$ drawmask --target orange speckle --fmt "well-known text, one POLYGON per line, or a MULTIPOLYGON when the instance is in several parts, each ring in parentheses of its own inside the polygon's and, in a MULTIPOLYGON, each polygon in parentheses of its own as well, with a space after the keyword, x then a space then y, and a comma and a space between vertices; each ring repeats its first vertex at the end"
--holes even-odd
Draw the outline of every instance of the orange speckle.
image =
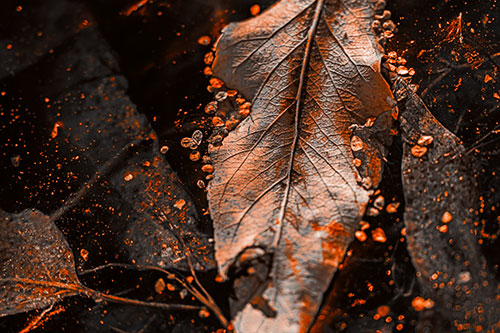
POLYGON ((433 307, 434 307, 434 302, 430 299, 425 299, 419 296, 416 296, 412 301, 412 307, 417 311, 421 311, 425 309, 429 309, 433 307))
POLYGON ((444 212, 441 218, 441 221, 444 223, 448 223, 452 221, 453 217, 450 213, 446 211, 447 212, 444 212))
POLYGON ((212 67, 207 66, 206 68, 205 66, 203 73, 205 74, 203 75, 210 76, 214 73, 213 72, 211 68, 212 67))
POLYGON ((487 83, 493 80, 493 79, 490 75, 486 74, 484 78, 484 83, 487 83))
POLYGON ((261 10, 260 6, 257 4, 255 4, 251 6, 250 11, 251 15, 255 16, 259 14, 261 10))
POLYGON ((202 166, 202 171, 208 173, 212 173, 214 170, 213 166, 209 164, 206 164, 202 166))
POLYGON ((54 139, 58 134, 58 129, 60 128, 64 128, 64 126, 63 122, 59 121, 56 121, 51 132, 51 138, 54 139))
POLYGON ((87 261, 88 259, 89 252, 85 249, 82 248, 80 251, 80 255, 84 261, 87 261))
POLYGON ((180 199, 178 200, 177 200, 175 204, 173 205, 180 210, 183 208, 186 203, 184 199, 180 199))
POLYGON ((416 145, 412 147, 411 150, 412 155, 416 157, 422 157, 427 152, 427 148, 426 147, 418 146, 420 145, 416 145))
POLYGON ((212 86, 212 87, 217 89, 222 87, 223 86, 223 82, 219 79, 215 78, 211 78, 209 81, 211 86, 212 86))
POLYGON ((145 5, 149 0, 141 0, 136 3, 132 5, 120 13, 122 15, 130 16, 133 13, 145 5))
POLYGON ((131 181, 134 177, 134 175, 130 172, 126 172, 124 175, 123 179, 128 182, 129 181, 131 181))
POLYGON ((369 228, 370 228, 370 224, 369 223, 365 221, 362 221, 360 222, 361 230, 365 230, 369 228))
POLYGON ((188 276, 187 278, 186 276, 186 281, 191 284, 193 282, 194 278, 192 276, 188 276))
POLYGON ((199 312, 199 316, 202 318, 206 318, 210 316, 210 312, 205 309, 201 309, 199 312))
POLYGON ((364 242, 367 238, 367 236, 365 232, 363 231, 359 230, 355 232, 355 236, 360 242, 364 242))
POLYGON ((7 44, 6 48, 9 50, 11 50, 13 47, 13 45, 11 44, 7 44))
POLYGON ((211 40, 209 36, 204 35, 204 36, 199 37, 197 41, 198 43, 199 44, 205 46, 209 45, 211 40))
POLYGON ((448 226, 446 225, 441 225, 443 226, 439 226, 438 229, 441 233, 446 233, 448 230, 448 226))
POLYGON ((389 306, 385 305, 378 307, 377 312, 381 317, 384 317, 388 315, 390 311, 390 310, 389 306))
POLYGON ((372 239, 377 242, 383 243, 386 242, 387 239, 384 231, 380 228, 376 228, 376 229, 372 231, 372 239))
POLYGON ((389 203, 386 207, 386 212, 391 214, 396 213, 398 208, 399 208, 400 204, 399 202, 392 202, 394 203, 389 203))
POLYGON ((418 145, 422 146, 426 146, 430 145, 433 141, 433 137, 428 135, 422 135, 418 140, 418 145))
POLYGON ((211 52, 207 52, 209 53, 206 53, 204 57, 204 61, 206 65, 211 65, 214 59, 214 54, 211 52))
POLYGON ((165 281, 161 278, 159 278, 156 282, 154 287, 156 292, 159 294, 162 294, 166 287, 166 285, 165 281))

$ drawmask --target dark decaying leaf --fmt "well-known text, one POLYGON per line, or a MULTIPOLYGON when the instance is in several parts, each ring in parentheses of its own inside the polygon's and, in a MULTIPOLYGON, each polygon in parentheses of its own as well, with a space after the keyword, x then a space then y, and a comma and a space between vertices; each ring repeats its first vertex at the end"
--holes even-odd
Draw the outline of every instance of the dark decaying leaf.
POLYGON ((402 175, 406 206, 404 216, 408 246, 425 297, 430 297, 435 303, 434 310, 441 323, 444 317, 453 330, 494 330, 500 317, 500 308, 497 285, 494 276, 489 270, 485 259, 479 249, 477 231, 473 225, 475 209, 478 203, 477 181, 473 174, 476 163, 472 155, 468 154, 459 139, 436 120, 418 96, 409 89, 403 81, 397 81, 394 88, 396 98, 402 101, 400 105, 403 147, 402 175))
POLYGON ((39 88, 41 96, 47 97, 51 101, 46 110, 50 123, 61 124, 54 140, 68 156, 58 156, 67 160, 77 158, 81 161, 79 167, 93 174, 105 165, 123 148, 133 142, 137 143, 123 162, 113 169, 103 185, 107 194, 103 200, 110 205, 106 223, 116 234, 117 243, 123 245, 131 261, 144 265, 156 265, 162 267, 179 267, 187 269, 184 250, 189 250, 195 258, 194 263, 197 268, 209 268, 214 266, 207 235, 198 228, 199 219, 195 206, 179 180, 161 153, 157 138, 146 117, 138 112, 135 105, 126 94, 127 83, 124 77, 117 74, 119 70, 114 54, 95 27, 89 27, 74 35, 66 41, 65 47, 57 50, 47 60, 46 67, 51 69, 45 75, 39 88), (188 249, 179 242, 178 237, 182 237, 188 249))
POLYGON ((367 204, 371 190, 380 181, 383 153, 374 141, 384 141, 392 122, 392 93, 379 72, 381 51, 371 27, 373 17, 382 7, 375 1, 288 1, 284 0, 255 18, 226 27, 219 39, 213 68, 214 76, 223 80, 227 87, 237 89, 252 105, 251 115, 224 139, 222 146, 210 149, 216 172, 208 190, 210 210, 215 226, 216 258, 221 274, 226 276, 231 265, 262 257, 271 257, 269 278, 256 293, 256 297, 235 319, 236 328, 244 332, 285 330, 290 332, 306 330, 313 321, 323 295, 350 242, 367 204), (368 153, 360 155, 362 164, 372 166, 366 174, 355 169, 353 151, 368 153), (372 118, 378 118, 370 128, 372 118))
POLYGON ((33 1, 28 4, 7 0, 2 3, 2 10, 0 14, 0 46, 0 58, 2 62, 0 69, 0 79, 19 72, 33 64, 45 55, 62 44, 69 37, 89 24, 89 12, 84 4, 80 1, 63 1, 57 0, 33 1), (11 18, 14 12, 15 18, 11 18))
POLYGON ((73 254, 62 234, 52 222, 49 217, 36 210, 26 210, 20 213, 12 215, 0 210, 0 317, 37 309, 48 307, 64 297, 79 294, 82 288, 76 274, 73 254))

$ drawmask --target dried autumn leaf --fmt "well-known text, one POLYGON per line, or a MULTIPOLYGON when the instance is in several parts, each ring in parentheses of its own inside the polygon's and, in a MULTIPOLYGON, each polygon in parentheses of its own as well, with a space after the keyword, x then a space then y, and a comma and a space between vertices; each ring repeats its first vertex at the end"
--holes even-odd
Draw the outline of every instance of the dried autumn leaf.
MULTIPOLYGON (((390 125, 391 91, 378 70, 381 53, 371 27, 377 1, 329 1, 317 0, 287 1, 283 0, 257 17, 226 27, 218 43, 213 69, 214 75, 223 80, 228 87, 238 89, 253 106, 250 116, 225 138, 222 146, 210 150, 216 171, 208 189, 210 209, 215 225, 216 257, 221 275, 226 276, 230 267, 239 259, 271 256, 270 278, 262 288, 262 298, 255 299, 235 319, 236 328, 244 332, 286 330, 287 332, 304 331, 310 326, 321 302, 322 296, 353 238, 371 192, 369 188, 379 183, 382 165, 383 146, 377 138, 383 138, 390 125), (353 163, 354 157, 350 145, 352 131, 365 143, 359 152, 364 166, 361 178, 353 163), (363 127, 368 118, 379 117, 371 129, 363 127)), ((254 296, 259 297, 259 289, 254 296)))
POLYGON ((80 283, 76 274, 73 254, 69 245, 60 231, 53 222, 53 218, 46 215, 36 210, 26 210, 18 214, 9 214, 0 209, 0 317, 11 315, 36 309, 40 309, 48 307, 65 297, 77 295, 91 297, 99 301, 103 300, 116 303, 161 308, 165 310, 199 310, 199 306, 146 302, 125 298, 104 293, 86 287, 80 283))
MULTIPOLYGON (((402 178, 406 204, 404 216, 408 249, 417 272, 422 291, 435 302, 436 318, 455 326, 459 331, 461 327, 481 327, 485 330, 494 330, 500 315, 498 291, 494 276, 489 270, 487 263, 478 246, 476 232, 473 225, 475 204, 479 195, 473 169, 476 163, 471 155, 467 155, 465 148, 457 137, 434 118, 421 99, 407 87, 403 81, 397 80, 393 89, 397 99, 401 101, 401 132, 403 144, 402 178), (423 135, 431 135, 434 139, 431 147, 424 157, 417 159, 413 156, 412 147, 423 135)), ((418 312, 426 307, 416 307, 413 301, 412 304, 418 312)))
POLYGON ((47 216, 38 211, 32 210, 27 210, 18 214, 10 215, 0 210, 0 317, 36 309, 45 308, 65 297, 79 294, 83 288, 78 280, 75 270, 75 265, 72 252, 68 244, 60 232, 47 216))

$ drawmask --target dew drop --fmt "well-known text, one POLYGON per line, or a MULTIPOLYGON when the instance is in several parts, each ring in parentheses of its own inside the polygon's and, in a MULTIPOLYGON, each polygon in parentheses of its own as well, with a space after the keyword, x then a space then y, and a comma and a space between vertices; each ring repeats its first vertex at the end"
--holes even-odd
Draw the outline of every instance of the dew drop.
POLYGON ((160 152, 161 154, 165 154, 169 151, 169 147, 165 145, 160 148, 160 152))

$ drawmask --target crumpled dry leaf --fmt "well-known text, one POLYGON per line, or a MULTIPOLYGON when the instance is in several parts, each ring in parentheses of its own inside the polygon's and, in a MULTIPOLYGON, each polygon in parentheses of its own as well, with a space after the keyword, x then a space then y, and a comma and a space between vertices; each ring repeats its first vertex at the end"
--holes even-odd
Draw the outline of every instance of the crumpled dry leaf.
POLYGON ((208 190, 210 209, 215 225, 216 257, 220 272, 224 277, 235 262, 242 262, 265 256, 271 257, 270 272, 271 281, 267 280, 261 298, 258 294, 235 319, 236 329, 245 332, 286 330, 287 332, 304 331, 310 326, 320 305, 323 294, 343 257, 367 204, 372 187, 377 185, 380 179, 383 151, 375 142, 382 141, 391 125, 392 96, 389 88, 379 71, 381 52, 371 27, 377 1, 289 1, 283 0, 258 17, 226 27, 218 42, 213 71, 230 88, 236 89, 252 102, 252 114, 224 139, 222 146, 210 150, 216 172, 208 190), (352 149, 358 152, 364 152, 362 164, 370 166, 361 177, 354 166, 352 149), (363 127, 368 119, 377 117, 373 128, 363 127), (354 136, 353 131, 365 134, 354 136))
POLYGON ((402 80, 397 80, 394 89, 396 97, 401 103, 401 132, 403 143, 402 177, 406 204, 404 217, 408 247, 424 296, 432 299, 435 305, 431 311, 436 311, 435 317, 458 330, 471 329, 494 330, 500 317, 500 311, 497 284, 477 244, 478 238, 473 224, 479 196, 476 181, 473 174, 476 163, 471 155, 466 155, 466 150, 458 138, 434 118, 421 99, 409 89, 402 80))
POLYGON ((78 280, 75 270, 75 263, 71 249, 61 233, 52 222, 49 217, 36 210, 26 210, 17 214, 9 214, 0 210, 0 317, 37 309, 48 307, 63 298, 81 293, 83 288, 78 280))

